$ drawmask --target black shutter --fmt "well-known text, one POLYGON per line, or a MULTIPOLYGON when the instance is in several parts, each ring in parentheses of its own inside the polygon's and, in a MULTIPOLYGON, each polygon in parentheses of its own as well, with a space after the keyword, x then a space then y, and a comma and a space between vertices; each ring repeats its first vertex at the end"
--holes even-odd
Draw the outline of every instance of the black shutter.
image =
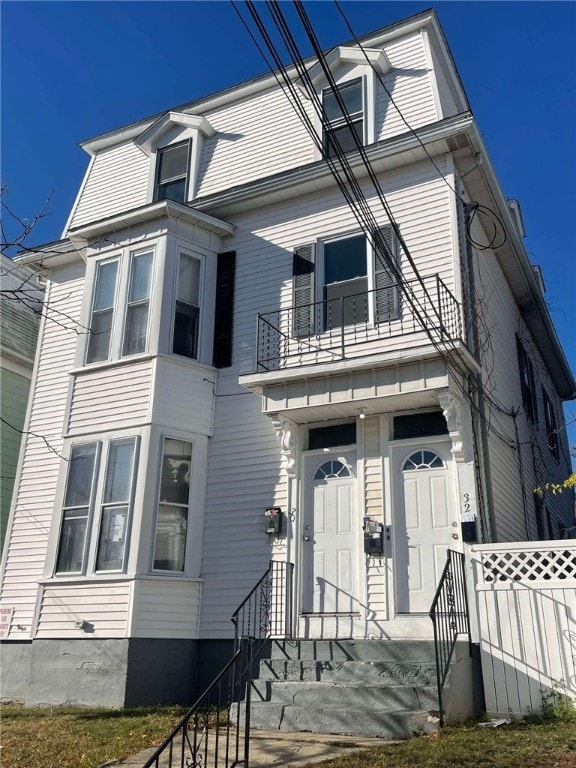
POLYGON ((217 265, 214 333, 213 364, 217 369, 232 366, 232 349, 233 325, 235 264, 236 255, 234 251, 218 254, 217 265))
POLYGON ((314 334, 314 282, 315 260, 315 244, 310 244, 297 247, 293 254, 293 333, 294 337, 307 337, 314 334))
POLYGON ((398 318, 400 314, 399 279, 399 253, 397 239, 391 226, 387 225, 378 230, 374 237, 374 276, 376 323, 398 318))

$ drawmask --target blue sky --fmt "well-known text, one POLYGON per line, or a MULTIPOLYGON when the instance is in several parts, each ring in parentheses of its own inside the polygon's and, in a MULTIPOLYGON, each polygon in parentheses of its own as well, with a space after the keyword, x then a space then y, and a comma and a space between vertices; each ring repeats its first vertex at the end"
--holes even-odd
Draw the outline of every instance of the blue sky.
MULTIPOLYGON (((266 72, 266 67, 228 2, 4 2, 0 4, 1 46, 2 183, 7 187, 9 206, 22 217, 33 217, 51 192, 50 214, 35 227, 32 243, 58 240, 89 159, 76 145, 80 141, 266 72)), ((576 303, 574 299, 576 239, 576 2, 439 2, 435 6, 506 196, 520 199, 527 232, 525 243, 533 262, 542 266, 547 287, 546 297, 572 368, 576 370, 576 303)), ((430 3, 373 1, 342 3, 356 34, 361 35, 430 7, 430 3)), ((306 3, 323 48, 346 40, 350 37, 332 1, 306 3)), ((576 444, 576 429, 572 429, 570 444, 576 444)), ((576 404, 570 404, 567 413, 576 414, 576 404)))

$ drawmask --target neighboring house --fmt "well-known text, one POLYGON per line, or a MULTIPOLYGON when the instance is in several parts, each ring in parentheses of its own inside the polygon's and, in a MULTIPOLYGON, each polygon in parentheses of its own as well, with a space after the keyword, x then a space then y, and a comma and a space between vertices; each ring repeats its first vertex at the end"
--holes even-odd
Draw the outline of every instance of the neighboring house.
POLYGON ((48 296, 78 327, 44 321, 25 445, 2 569, 1 607, 15 609, 3 651, 5 695, 32 703, 132 703, 191 698, 196 672, 216 669, 230 649, 231 614, 272 560, 294 564, 292 635, 301 638, 430 638, 428 611, 449 547, 461 551, 464 541, 505 542, 559 537, 575 523, 569 493, 538 502, 532 491, 539 483, 560 481, 570 472, 561 401, 574 397, 576 387, 546 308, 541 281, 527 258, 519 204, 504 197, 435 14, 429 10, 362 39, 330 50, 323 67, 309 60, 307 82, 290 72, 319 143, 315 143, 273 75, 267 75, 82 143, 91 160, 61 240, 20 258, 45 276, 48 296), (336 183, 329 164, 341 167, 343 149, 358 183, 344 186, 361 200, 355 215, 336 183), (313 110, 316 98, 324 103, 325 125, 313 110))
POLYGON ((4 254, 0 254, 0 472, 0 551, 2 550, 8 519, 28 401, 28 396, 34 361, 42 303, 43 290, 38 284, 33 270, 16 264, 4 254))

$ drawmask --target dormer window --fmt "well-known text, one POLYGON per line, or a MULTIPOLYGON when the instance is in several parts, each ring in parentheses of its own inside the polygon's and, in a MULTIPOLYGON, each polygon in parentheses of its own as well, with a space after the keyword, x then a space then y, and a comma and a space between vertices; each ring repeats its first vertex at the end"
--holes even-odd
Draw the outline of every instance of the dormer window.
POLYGON ((190 165, 190 157, 191 141, 185 141, 156 150, 156 157, 157 167, 154 200, 163 200, 168 199, 180 202, 185 202, 187 198, 188 176, 190 165))
POLYGON ((365 143, 364 130, 364 107, 363 84, 362 77, 337 85, 336 92, 331 88, 327 88, 322 91, 322 101, 324 117, 323 136, 323 144, 324 150, 328 157, 333 157, 341 151, 348 152, 357 149, 358 142, 361 146, 365 143))

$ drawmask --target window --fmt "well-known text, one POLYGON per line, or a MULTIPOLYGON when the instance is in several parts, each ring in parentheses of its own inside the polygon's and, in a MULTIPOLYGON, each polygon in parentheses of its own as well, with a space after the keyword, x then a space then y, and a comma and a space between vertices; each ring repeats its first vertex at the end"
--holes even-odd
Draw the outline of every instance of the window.
POLYGON ((422 451, 418 451, 410 455, 406 460, 403 467, 403 471, 421 470, 430 469, 443 468, 444 464, 441 458, 433 451, 424 450, 422 451))
POLYGON ((393 439, 405 439, 417 437, 441 435, 442 434, 448 434, 448 430, 447 423, 442 411, 431 411, 433 412, 418 413, 394 417, 393 422, 393 439))
POLYGON ((364 234, 324 244, 324 307, 325 315, 324 324, 327 329, 368 321, 367 241, 364 234))
POLYGON ((308 449, 312 450, 330 447, 349 445, 356 443, 356 421, 348 423, 322 427, 310 428, 308 434, 308 449))
POLYGON ((147 336, 150 296, 153 253, 149 252, 132 254, 131 261, 128 296, 122 356, 127 356, 145 352, 147 344, 147 336))
POLYGON ((92 531, 98 531, 98 543, 95 563, 91 567, 97 571, 119 571, 124 569, 128 528, 132 502, 132 491, 134 482, 137 441, 136 437, 111 440, 108 445, 108 453, 103 477, 99 479, 99 460, 102 444, 97 442, 73 446, 69 462, 56 567, 56 574, 83 573, 88 569, 87 556, 92 531), (99 514, 93 520, 92 510, 97 507, 99 498, 99 514))
POLYGON ((314 480, 322 480, 340 478, 347 478, 351 477, 350 471, 343 463, 338 460, 331 460, 326 462, 320 466, 314 476, 314 480))
POLYGON ((336 91, 331 88, 324 89, 322 93, 323 117, 323 146, 325 154, 330 158, 341 152, 347 152, 357 149, 357 141, 360 145, 364 145, 364 108, 363 85, 362 79, 358 78, 337 86, 336 91))
POLYGON ((534 374, 532 363, 527 353, 518 336, 516 338, 521 383, 522 397, 524 407, 526 414, 531 421, 537 422, 538 420, 536 392, 534 374))
POLYGON ((186 141, 157 150, 156 155, 157 159, 155 192, 154 197, 155 201, 168 199, 184 203, 187 198, 188 172, 190 164, 190 153, 191 141, 186 141))
POLYGON ((200 261, 182 252, 179 258, 178 280, 175 307, 173 340, 172 353, 195 359, 198 351, 199 309, 200 281, 200 261))
POLYGON ((548 448, 553 456, 558 460, 559 458, 559 445, 557 421, 553 404, 547 392, 542 386, 543 404, 545 423, 545 429, 548 448))
POLYGON ((86 536, 94 489, 94 477, 99 443, 91 443, 84 445, 75 445, 72 450, 68 466, 68 473, 66 490, 63 508, 62 523, 58 553, 56 571, 60 573, 77 573, 83 570, 86 551, 86 536))
POLYGON ((96 275, 96 280, 90 324, 90 331, 87 354, 87 363, 103 361, 109 358, 114 315, 114 308, 118 267, 118 260, 98 263, 96 275))
POLYGON ((86 364, 102 362, 147 352, 153 275, 154 249, 123 253, 113 260, 99 262, 96 266, 95 283, 90 320, 90 333, 88 337, 86 356, 86 364), (124 311, 117 311, 118 306, 122 307, 124 311))
POLYGON ((111 570, 122 570, 124 563, 127 527, 130 508, 136 442, 135 438, 124 440, 118 440, 110 443, 106 472, 101 512, 100 532, 96 567, 96 571, 111 570))
POLYGON ((153 569, 183 573, 184 569, 188 521, 192 453, 192 443, 165 437, 162 457, 160 487, 156 523, 153 569))

